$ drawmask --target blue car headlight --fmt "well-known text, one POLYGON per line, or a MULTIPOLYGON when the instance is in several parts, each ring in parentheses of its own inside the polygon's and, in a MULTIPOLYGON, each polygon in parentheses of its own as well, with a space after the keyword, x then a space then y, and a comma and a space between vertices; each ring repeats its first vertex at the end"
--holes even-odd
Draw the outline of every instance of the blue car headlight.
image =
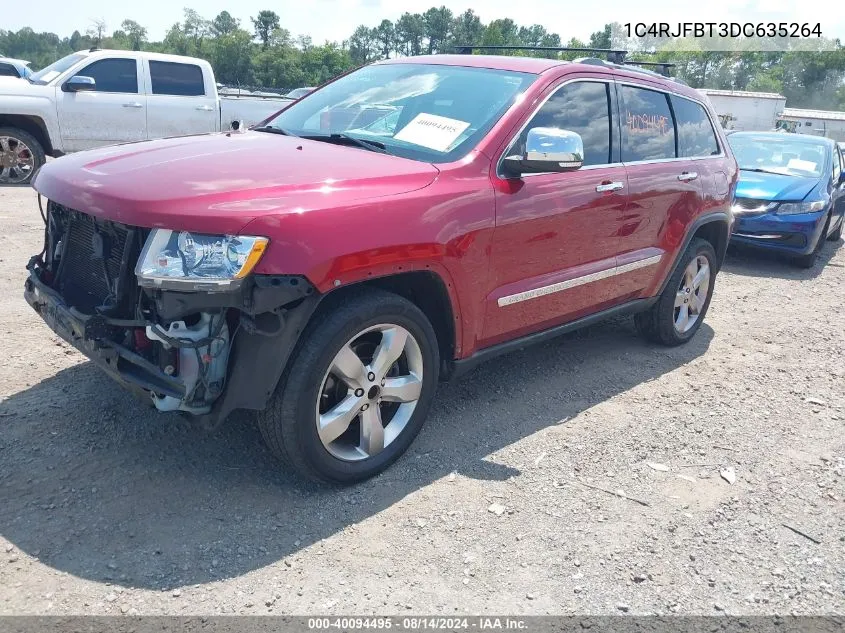
POLYGON ((790 202, 780 203, 774 212, 779 215, 787 215, 804 214, 816 212, 823 210, 828 205, 828 200, 815 200, 817 201, 805 202, 790 202))

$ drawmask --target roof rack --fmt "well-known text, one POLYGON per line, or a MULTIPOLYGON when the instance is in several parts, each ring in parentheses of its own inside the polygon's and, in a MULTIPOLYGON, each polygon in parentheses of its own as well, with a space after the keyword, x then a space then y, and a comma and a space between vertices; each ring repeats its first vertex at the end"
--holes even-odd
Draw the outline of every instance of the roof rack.
MULTIPOLYGON (((515 51, 519 50, 532 51, 567 52, 580 52, 606 55, 607 60, 596 57, 585 57, 574 60, 581 63, 619 68, 635 66, 656 68, 657 72, 642 69, 626 68, 634 71, 672 79, 668 71, 677 65, 669 62, 652 62, 627 60, 628 51, 620 49, 560 47, 509 45, 461 45, 453 47, 457 54, 472 54, 474 50, 487 51, 515 51)), ((679 83, 686 85, 683 81, 675 79, 679 83)))
POLYGON ((471 54, 475 50, 487 50, 489 51, 506 50, 510 51, 515 50, 565 52, 602 53, 607 55, 608 61, 619 63, 624 63, 625 56, 627 55, 627 51, 619 49, 589 48, 558 47, 540 46, 507 45, 461 45, 453 47, 457 54, 471 54))

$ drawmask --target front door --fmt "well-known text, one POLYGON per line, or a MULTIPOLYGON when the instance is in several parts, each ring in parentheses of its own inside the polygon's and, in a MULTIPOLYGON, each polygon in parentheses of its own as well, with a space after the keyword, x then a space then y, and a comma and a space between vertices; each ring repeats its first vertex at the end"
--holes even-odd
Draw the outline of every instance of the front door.
POLYGON ((486 301, 482 346, 548 328, 610 305, 615 297, 616 236, 619 220, 627 202, 627 176, 615 156, 618 151, 611 82, 599 79, 581 78, 566 81, 550 90, 550 95, 508 147, 504 154, 520 153, 524 147, 528 130, 535 127, 554 127, 579 133, 584 143, 584 165, 580 170, 564 173, 526 174, 520 178, 496 178, 496 225, 491 248, 493 289, 486 301))
POLYGON ((76 74, 91 77, 95 80, 95 91, 64 92, 60 86, 56 87, 58 118, 65 151, 77 151, 112 144, 145 140, 147 135, 146 97, 140 87, 140 60, 116 57, 98 59, 79 70, 76 74))

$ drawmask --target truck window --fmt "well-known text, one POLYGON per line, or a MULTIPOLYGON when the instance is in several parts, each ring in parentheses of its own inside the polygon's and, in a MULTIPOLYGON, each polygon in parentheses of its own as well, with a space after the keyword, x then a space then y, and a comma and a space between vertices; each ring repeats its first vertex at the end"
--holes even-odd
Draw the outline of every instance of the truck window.
POLYGON ((678 157, 698 157, 719 155, 719 145, 709 118, 705 110, 701 105, 690 100, 673 95, 671 99, 678 131, 678 157))
POLYGON ((205 95, 204 79, 202 70, 198 65, 190 64, 156 61, 149 61, 153 94, 162 95, 187 96, 200 96, 205 95))
POLYGON ((10 64, 6 63, 0 63, 0 76, 5 76, 20 77, 15 67, 10 64))
POLYGON ((675 158, 675 128, 666 94, 657 91, 629 86, 621 86, 622 102, 622 162, 646 161, 675 158))
POLYGON ((534 116, 521 134, 514 148, 520 152, 524 150, 528 130, 538 127, 551 127, 568 130, 580 134, 584 144, 584 165, 594 165, 609 164, 610 160, 611 134, 608 83, 582 81, 568 84, 557 90, 534 116))
POLYGON ((112 59, 102 59, 94 62, 80 70, 77 75, 92 77, 95 81, 95 90, 100 92, 123 93, 138 94, 137 62, 133 59, 124 59, 114 58, 112 59))

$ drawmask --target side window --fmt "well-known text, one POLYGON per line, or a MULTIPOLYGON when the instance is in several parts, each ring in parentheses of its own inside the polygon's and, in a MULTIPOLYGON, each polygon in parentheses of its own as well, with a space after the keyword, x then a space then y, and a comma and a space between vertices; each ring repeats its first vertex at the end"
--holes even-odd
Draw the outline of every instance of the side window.
POLYGON ((841 170, 841 156, 840 151, 838 147, 834 147, 833 152, 833 166, 832 179, 835 186, 840 176, 841 170))
POLYGON ((564 85, 536 113, 518 139, 514 148, 518 151, 524 151, 528 130, 538 127, 554 127, 576 132, 581 136, 584 144, 584 165, 601 165, 610 163, 611 132, 608 87, 606 83, 582 81, 564 85))
POLYGON ((96 61, 81 70, 76 74, 91 77, 95 80, 95 90, 99 92, 124 93, 138 94, 138 87, 137 64, 135 59, 104 59, 96 61))
POLYGON ((19 77, 18 71, 11 64, 5 63, 0 63, 0 76, 4 76, 19 77))
POLYGON ((621 85, 622 97, 622 161, 629 162, 675 158, 675 130, 666 94, 657 91, 621 85))
POLYGON ((671 100, 676 122, 678 137, 678 157, 697 157, 710 156, 719 154, 719 144, 708 116, 703 106, 690 100, 672 95, 671 100))
POLYGON ((200 96, 205 94, 204 80, 201 66, 190 64, 155 61, 149 61, 152 89, 152 93, 159 95, 192 96, 200 96))

